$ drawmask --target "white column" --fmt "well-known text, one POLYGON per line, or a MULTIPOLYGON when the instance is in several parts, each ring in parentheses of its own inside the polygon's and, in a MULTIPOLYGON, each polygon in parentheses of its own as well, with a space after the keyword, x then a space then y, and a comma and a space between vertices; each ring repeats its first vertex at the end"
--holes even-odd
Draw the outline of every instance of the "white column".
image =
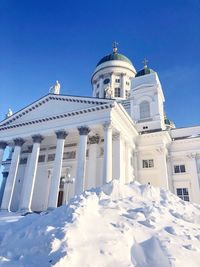
POLYGON ((103 177, 102 181, 104 185, 112 180, 112 129, 111 122, 107 122, 103 124, 104 130, 104 152, 103 169, 103 177))
POLYGON ((2 163, 5 147, 6 149, 7 143, 3 142, 2 142, 0 142, 0 168, 2 163))
POLYGON ((100 74, 99 81, 99 88, 100 98, 104 98, 104 94, 103 85, 103 77, 105 76, 101 75, 100 74))
POLYGON ((62 168, 63 156, 64 147, 65 139, 68 134, 67 132, 63 130, 60 130, 56 132, 57 140, 56 150, 55 157, 52 174, 50 188, 49 193, 48 206, 48 210, 51 210, 57 208, 58 195, 59 193, 60 180, 62 168))
POLYGON ((20 210, 24 212, 31 212, 31 208, 33 193, 35 183, 37 167, 38 165, 38 160, 40 149, 40 145, 43 139, 44 138, 40 135, 34 135, 33 137, 32 135, 33 142, 33 146, 29 161, 27 165, 27 170, 25 171, 26 175, 24 178, 23 186, 22 191, 22 196, 20 204, 20 210))
POLYGON ((126 75, 124 72, 121 76, 121 90, 122 94, 121 97, 125 98, 126 97, 125 93, 126 95, 125 90, 125 86, 126 88, 125 83, 125 79, 126 75))
POLYGON ((25 193, 24 191, 26 190, 25 185, 25 181, 27 176, 28 178, 28 169, 29 169, 28 167, 30 163, 30 160, 33 146, 31 145, 29 145, 27 149, 27 153, 28 153, 27 157, 27 161, 24 173, 24 177, 22 187, 20 198, 19 203, 19 211, 21 211, 22 207, 22 200, 25 193))
POLYGON ((96 187, 96 173, 97 157, 97 153, 98 145, 100 138, 97 134, 96 136, 89 137, 89 161, 88 170, 88 174, 86 182, 86 189, 93 188, 91 187, 96 187))
POLYGON ((75 194, 78 195, 82 193, 84 189, 85 181, 85 175, 86 159, 87 141, 88 134, 90 130, 88 129, 90 128, 86 127, 83 126, 78 128, 79 133, 80 137, 78 149, 77 160, 76 181, 75 179, 75 194))
POLYGON ((7 179, 8 175, 8 172, 3 172, 2 175, 3 173, 3 177, 0 189, 0 205, 1 205, 4 192, 7 179))
POLYGON ((12 157, 11 164, 9 169, 9 173, 6 184, 3 197, 1 206, 1 210, 5 210, 10 211, 11 202, 12 200, 15 183, 17 173, 19 162, 21 148, 24 142, 24 140, 20 138, 14 140, 14 144, 15 146, 14 151, 12 157))
POLYGON ((115 82, 114 78, 115 80, 115 77, 114 72, 111 72, 110 75, 110 85, 112 94, 111 95, 113 99, 114 95, 114 89, 115 85, 114 87, 115 82))

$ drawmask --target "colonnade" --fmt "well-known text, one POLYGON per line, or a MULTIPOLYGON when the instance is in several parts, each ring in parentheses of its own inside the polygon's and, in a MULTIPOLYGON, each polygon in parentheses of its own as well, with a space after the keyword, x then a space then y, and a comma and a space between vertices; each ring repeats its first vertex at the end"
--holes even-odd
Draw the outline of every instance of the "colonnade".
MULTIPOLYGON (((33 194, 36 176, 41 143, 45 137, 39 134, 32 136, 32 150, 27 162, 22 188, 19 206, 19 210, 25 212, 30 212, 32 203, 33 194)), ((51 210, 57 207, 57 203, 59 191, 60 178, 62 169, 63 156, 65 140, 68 136, 68 132, 64 130, 60 130, 55 132, 57 138, 56 145, 55 158, 53 164, 52 174, 48 199, 48 209, 51 210)), ((0 210, 10 211, 18 168, 22 146, 25 142, 25 140, 21 138, 17 138, 13 140, 14 144, 14 149, 10 165, 9 172, 6 182, 0 210)), ((79 143, 77 151, 77 163, 76 167, 75 190, 75 195, 82 193, 84 189, 85 181, 86 157, 88 137, 90 130, 88 126, 78 127, 79 137, 79 143)), ((102 185, 112 180, 112 127, 111 122, 107 122, 103 125, 104 133, 104 148, 103 171, 103 176, 102 185)), ((5 142, 0 142, 0 167, 2 162, 3 156, 7 143, 5 142)), ((94 135, 93 141, 93 145, 100 140, 94 135)), ((92 162, 92 155, 90 155, 90 159, 92 162)))

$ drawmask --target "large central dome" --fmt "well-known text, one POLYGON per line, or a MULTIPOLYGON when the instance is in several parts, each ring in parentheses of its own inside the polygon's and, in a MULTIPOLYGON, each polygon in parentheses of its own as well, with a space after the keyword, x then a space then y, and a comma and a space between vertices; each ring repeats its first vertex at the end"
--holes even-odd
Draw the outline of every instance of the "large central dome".
POLYGON ((110 54, 105 56, 98 62, 97 66, 99 66, 99 65, 108 61, 117 60, 123 61, 128 63, 132 65, 132 62, 125 56, 116 52, 114 52, 110 54))
POLYGON ((101 98, 116 99, 126 99, 130 96, 131 78, 135 77, 136 71, 130 59, 123 55, 118 53, 117 44, 118 43, 114 42, 113 47, 113 52, 103 57, 98 63, 92 75, 91 81, 93 88, 93 97, 101 98))

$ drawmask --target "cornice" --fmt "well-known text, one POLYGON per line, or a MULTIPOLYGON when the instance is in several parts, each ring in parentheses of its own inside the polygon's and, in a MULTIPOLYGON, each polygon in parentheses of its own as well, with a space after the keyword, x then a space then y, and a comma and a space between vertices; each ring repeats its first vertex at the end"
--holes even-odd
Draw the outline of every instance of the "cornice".
POLYGON ((167 137, 170 142, 171 140, 171 138, 169 132, 166 130, 161 130, 157 131, 148 133, 145 133, 138 136, 143 138, 141 139, 146 139, 155 138, 159 136, 160 137, 167 137))
POLYGON ((83 109, 76 111, 69 112, 60 114, 61 115, 49 116, 45 118, 38 119, 26 122, 23 122, 18 124, 5 126, 5 125, 0 126, 0 131, 6 130, 9 129, 16 128, 24 126, 38 124, 44 122, 51 121, 68 117, 72 117, 78 115, 84 114, 96 111, 98 111, 111 108, 114 107, 114 103, 108 104, 110 103, 102 105, 101 105, 84 109, 83 109))
POLYGON ((89 99, 81 99, 81 97, 70 96, 58 95, 49 94, 31 104, 14 114, 10 117, 9 118, 4 120, 0 126, 0 127, 3 126, 8 125, 12 123, 16 120, 34 110, 48 102, 52 100, 56 100, 69 102, 90 104, 103 105, 104 105, 109 102, 108 101, 99 99, 91 98, 91 100, 89 99))
POLYGON ((172 139, 172 144, 175 145, 183 144, 192 143, 200 142, 200 136, 196 137, 190 138, 174 139, 176 140, 172 139))

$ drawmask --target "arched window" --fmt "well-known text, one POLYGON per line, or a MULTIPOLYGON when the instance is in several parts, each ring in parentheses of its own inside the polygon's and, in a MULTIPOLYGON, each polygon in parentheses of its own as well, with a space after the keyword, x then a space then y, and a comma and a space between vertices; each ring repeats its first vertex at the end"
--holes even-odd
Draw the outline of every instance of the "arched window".
POLYGON ((145 119, 150 117, 150 103, 148 101, 144 101, 142 102, 141 102, 139 106, 140 110, 140 119, 145 119))

